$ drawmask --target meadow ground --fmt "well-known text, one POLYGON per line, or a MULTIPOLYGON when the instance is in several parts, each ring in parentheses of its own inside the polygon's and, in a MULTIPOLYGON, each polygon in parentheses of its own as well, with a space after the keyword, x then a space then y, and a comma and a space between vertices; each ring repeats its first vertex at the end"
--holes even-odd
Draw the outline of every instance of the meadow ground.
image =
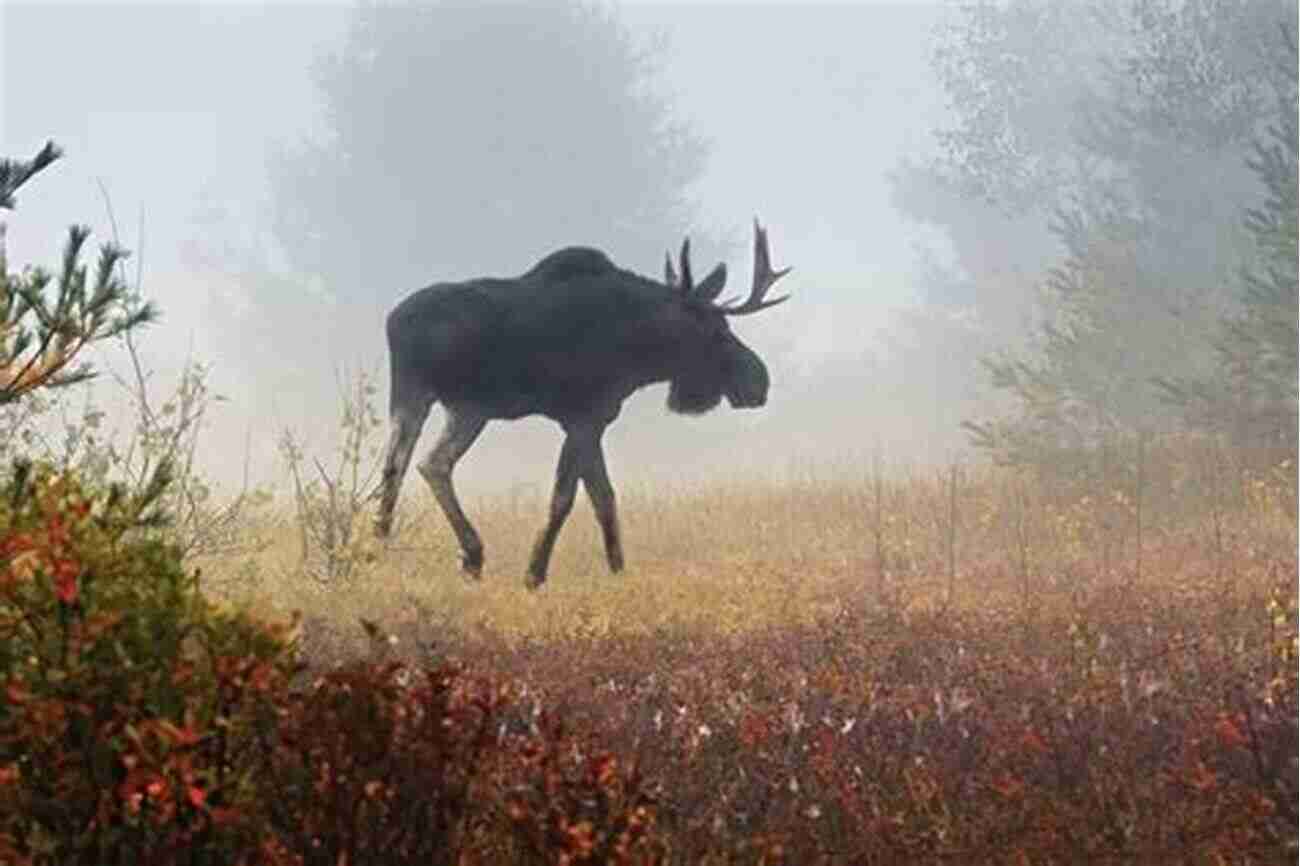
POLYGON ((374 653, 416 660, 447 659, 510 681, 521 712, 513 723, 537 733, 555 713, 633 777, 652 808, 661 859, 681 862, 1294 862, 1297 836, 1296 535, 1295 467, 1288 462, 1237 463, 1216 450, 1154 447, 1051 473, 973 467, 876 473, 860 467, 787 480, 622 490, 620 504, 629 566, 623 575, 608 575, 594 521, 584 501, 569 518, 543 592, 523 589, 523 567, 546 506, 540 497, 468 498, 467 506, 487 545, 488 565, 480 584, 462 580, 453 538, 425 490, 408 484, 402 522, 389 544, 360 540, 348 551, 351 573, 330 578, 302 566, 299 528, 288 514, 263 514, 248 531, 263 539, 253 552, 203 561, 204 586, 260 610, 302 616, 304 657, 317 669, 374 653))

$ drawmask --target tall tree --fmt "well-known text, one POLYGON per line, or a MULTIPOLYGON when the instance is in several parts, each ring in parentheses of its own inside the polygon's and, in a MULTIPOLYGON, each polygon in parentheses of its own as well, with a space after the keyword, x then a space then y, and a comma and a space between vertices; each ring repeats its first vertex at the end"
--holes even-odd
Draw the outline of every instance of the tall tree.
POLYGON ((583 242, 601 246, 612 255, 648 265, 689 225, 691 214, 685 191, 703 170, 705 147, 671 118, 666 102, 654 91, 655 55, 636 48, 611 9, 565 0, 505 4, 446 0, 435 4, 363 5, 354 12, 345 45, 319 62, 315 75, 323 105, 324 136, 285 150, 273 163, 275 232, 296 271, 320 276, 336 295, 396 296, 433 279, 512 272, 557 246, 583 242))
POLYGON ((1297 267, 1298 157, 1297 113, 1300 109, 1296 83, 1297 41, 1295 29, 1283 28, 1278 34, 1273 53, 1281 82, 1290 84, 1279 93, 1277 122, 1256 142, 1248 164, 1265 188, 1262 203, 1246 211, 1244 222, 1253 243, 1252 255, 1241 273, 1237 302, 1222 321, 1215 341, 1218 365, 1211 375, 1201 378, 1161 382, 1171 403, 1185 412, 1195 427, 1227 435, 1234 444, 1295 456, 1297 443, 1298 379, 1298 307, 1300 303, 1300 278, 1297 267))
MULTIPOLYGON (((598 246, 625 267, 657 271, 667 246, 677 247, 695 215, 687 192, 703 171, 708 148, 676 119, 659 78, 662 47, 634 43, 612 7, 576 0, 505 3, 450 0, 399 3, 361 3, 348 11, 343 37, 315 60, 313 76, 320 114, 310 134, 271 155, 268 210, 251 213, 216 187, 195 218, 198 233, 185 252, 195 271, 210 281, 206 322, 235 346, 247 386, 277 423, 334 412, 338 371, 362 364, 382 375, 385 313, 406 293, 435 281, 521 273, 548 252, 571 243, 598 246)), ((692 231, 696 253, 710 258, 709 244, 692 231)))
POLYGON ((1011 423, 1025 435, 1085 442, 1109 430, 1173 423, 1174 413, 1161 413, 1155 379, 1205 373, 1214 363, 1211 335, 1218 319, 1233 302, 1233 274, 1249 246, 1239 215, 1260 189, 1244 158, 1259 132, 1276 117, 1276 95, 1284 85, 1266 47, 1281 23, 1294 21, 1295 7, 1279 0, 1098 0, 1076 4, 1016 0, 967 5, 942 34, 935 64, 957 120, 938 135, 939 158, 901 171, 897 194, 904 210, 947 229, 958 255, 959 287, 976 311, 1006 330, 1016 310, 1036 309, 1025 348, 990 360, 994 386, 1012 394, 1022 411, 1011 423), (1009 279, 1053 260, 1058 262, 1037 280, 1009 279))

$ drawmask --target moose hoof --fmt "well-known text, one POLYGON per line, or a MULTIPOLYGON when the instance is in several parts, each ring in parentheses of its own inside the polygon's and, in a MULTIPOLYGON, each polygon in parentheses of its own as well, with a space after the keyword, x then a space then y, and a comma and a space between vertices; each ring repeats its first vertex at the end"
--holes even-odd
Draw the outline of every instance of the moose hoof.
POLYGON ((525 586, 528 590, 533 591, 540 589, 545 584, 546 578, 545 574, 539 574, 530 570, 525 579, 525 586))
POLYGON ((483 565, 483 556, 482 551, 476 551, 463 554, 461 562, 462 571, 467 579, 473 581, 481 581, 483 565))

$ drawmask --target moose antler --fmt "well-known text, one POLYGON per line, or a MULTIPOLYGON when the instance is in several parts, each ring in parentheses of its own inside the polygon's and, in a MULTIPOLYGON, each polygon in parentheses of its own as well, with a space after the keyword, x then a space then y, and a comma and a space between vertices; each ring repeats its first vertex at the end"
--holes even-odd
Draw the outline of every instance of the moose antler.
POLYGON ((731 305, 722 305, 717 308, 726 315, 747 315, 781 303, 791 296, 786 295, 771 299, 765 299, 766 294, 776 282, 791 271, 790 267, 776 271, 772 271, 766 231, 755 217, 754 264, 753 281, 749 297, 742 303, 731 305))
POLYGON ((666 284, 689 302, 728 315, 745 315, 776 305, 788 299, 789 295, 765 301, 764 296, 778 280, 791 271, 790 267, 774 272, 771 268, 766 232, 755 219, 754 277, 750 295, 743 303, 726 302, 719 304, 716 300, 726 281, 726 264, 719 264, 698 286, 694 283, 690 261, 690 238, 684 239, 679 256, 680 273, 674 268, 671 253, 666 253, 664 271, 666 284))
POLYGON ((690 261, 690 241, 688 236, 683 242, 679 256, 679 260, 681 272, 680 277, 674 267, 672 261, 671 253, 666 253, 665 262, 665 281, 669 287, 677 290, 680 295, 689 299, 695 290, 690 261))
POLYGON ((683 296, 690 296, 694 289, 694 283, 690 261, 690 240, 688 236, 683 242, 679 256, 679 261, 681 273, 677 287, 683 296))

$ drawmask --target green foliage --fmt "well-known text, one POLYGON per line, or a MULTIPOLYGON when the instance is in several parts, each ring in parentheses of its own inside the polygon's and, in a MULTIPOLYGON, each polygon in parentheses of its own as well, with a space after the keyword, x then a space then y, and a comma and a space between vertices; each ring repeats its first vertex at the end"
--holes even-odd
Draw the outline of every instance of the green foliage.
POLYGON ((1183 371, 1209 369, 1211 354, 1208 337, 1211 324, 1201 312, 1170 315, 1170 298, 1152 290, 1151 282, 1160 280, 1142 247, 1143 222, 1120 215, 1114 208, 1090 217, 1063 214, 1057 228, 1068 255, 1062 264, 1051 271, 1040 294, 1048 314, 1034 327, 1027 352, 1004 350, 981 359, 992 387, 1011 396, 1015 407, 1011 418, 963 423, 974 443, 1004 462, 1037 461, 1040 457, 1076 448, 1090 448, 1121 435, 1174 429, 1177 415, 1160 402, 1157 382, 1183 371))
MULTIPOLYGON (((10 274, 4 253, 2 227, 0 231, 0 405, 13 403, 36 389, 66 386, 89 379, 94 374, 87 363, 72 363, 88 345, 127 333, 157 317, 152 306, 130 304, 126 287, 115 273, 127 253, 113 245, 104 245, 92 278, 80 257, 91 230, 83 226, 72 226, 57 278, 43 269, 29 269, 21 274, 10 274), (56 286, 54 299, 47 296, 52 281, 56 286)), ((59 157, 61 152, 50 142, 30 163, 0 160, 0 206, 12 207, 12 192, 59 157)))
POLYGON ((1297 309, 1300 304, 1297 271, 1297 146, 1296 32, 1284 29, 1274 42, 1277 65, 1289 76, 1290 87, 1278 94, 1278 120, 1256 144, 1249 165, 1266 192, 1263 203, 1246 211, 1244 223, 1254 243, 1253 256, 1241 275, 1239 303, 1223 318, 1214 343, 1219 364, 1211 376, 1160 381, 1169 401, 1186 413, 1193 426, 1226 434, 1234 444, 1267 448, 1295 454, 1297 435, 1297 309))
MULTIPOLYGON (((1248 423, 1276 440, 1294 439, 1279 390, 1294 393, 1294 349, 1294 295, 1268 273, 1249 279, 1245 315, 1239 315, 1235 271, 1241 258, 1257 258, 1258 219, 1243 228, 1241 217, 1255 198, 1265 153, 1275 173, 1282 153, 1255 143, 1266 124, 1285 125, 1294 114, 1294 60, 1278 62, 1279 34, 1294 39, 1294 9, 1288 4, 1213 0, 1067 4, 1020 0, 1009 4, 968 6, 946 32, 936 63, 959 120, 940 135, 943 157, 930 167, 933 182, 970 200, 988 201, 1016 215, 1047 215, 1064 257, 1037 288, 1037 309, 1024 346, 990 355, 983 364, 993 387, 1011 397, 1015 410, 1002 418, 967 423, 975 442, 1006 462, 1099 443, 1118 434, 1174 431, 1191 421, 1201 430, 1229 428, 1263 390, 1274 409, 1248 423), (1177 404, 1212 396, 1200 384, 1231 365, 1240 368, 1218 405, 1198 418, 1177 404)), ((998 261, 972 276, 996 281, 1014 263, 998 261)), ((1277 141, 1294 155, 1294 133, 1277 141)), ((985 257, 990 244, 980 243, 968 255, 985 257)), ((1016 229, 995 221, 993 232, 1016 229)))
POLYGON ((7 699, 0 704, 0 861, 23 863, 185 862, 232 863, 257 839, 257 811, 240 811, 249 804, 256 743, 273 721, 269 699, 288 673, 284 631, 214 607, 197 592, 197 575, 186 574, 177 551, 147 532, 166 518, 159 508, 170 479, 164 463, 138 495, 118 485, 99 493, 46 466, 17 465, 0 501, 0 677, 7 699))
POLYGON ((963 197, 992 202, 1011 212, 1030 210, 1052 201, 1072 179, 1069 154, 1077 146, 1072 138, 1073 110, 1098 82, 1102 71, 1094 52, 1112 38, 1094 3, 1085 11, 1080 5, 1030 1, 1005 4, 966 3, 938 30, 932 64, 954 114, 952 126, 936 131, 941 157, 929 168, 934 177, 948 180, 963 197))
POLYGON ((936 134, 941 154, 930 169, 969 198, 993 202, 1009 212, 1050 214, 1082 194, 1118 179, 1139 209, 1204 196, 1205 189, 1230 182, 1233 193, 1245 191, 1244 176, 1204 178, 1185 171, 1220 153, 1235 161, 1247 150, 1261 118, 1270 112, 1279 73, 1270 60, 1277 25, 1294 20, 1294 8, 1277 0, 1249 3, 1234 0, 1138 0, 1132 3, 1101 0, 1064 4, 1043 0, 1015 0, 1009 3, 974 2, 962 5, 939 31, 933 64, 955 115, 952 125, 936 134))
POLYGON ((62 151, 50 140, 42 148, 32 160, 26 162, 0 157, 0 208, 12 210, 15 204, 14 193, 33 176, 54 162, 62 155, 62 151))

